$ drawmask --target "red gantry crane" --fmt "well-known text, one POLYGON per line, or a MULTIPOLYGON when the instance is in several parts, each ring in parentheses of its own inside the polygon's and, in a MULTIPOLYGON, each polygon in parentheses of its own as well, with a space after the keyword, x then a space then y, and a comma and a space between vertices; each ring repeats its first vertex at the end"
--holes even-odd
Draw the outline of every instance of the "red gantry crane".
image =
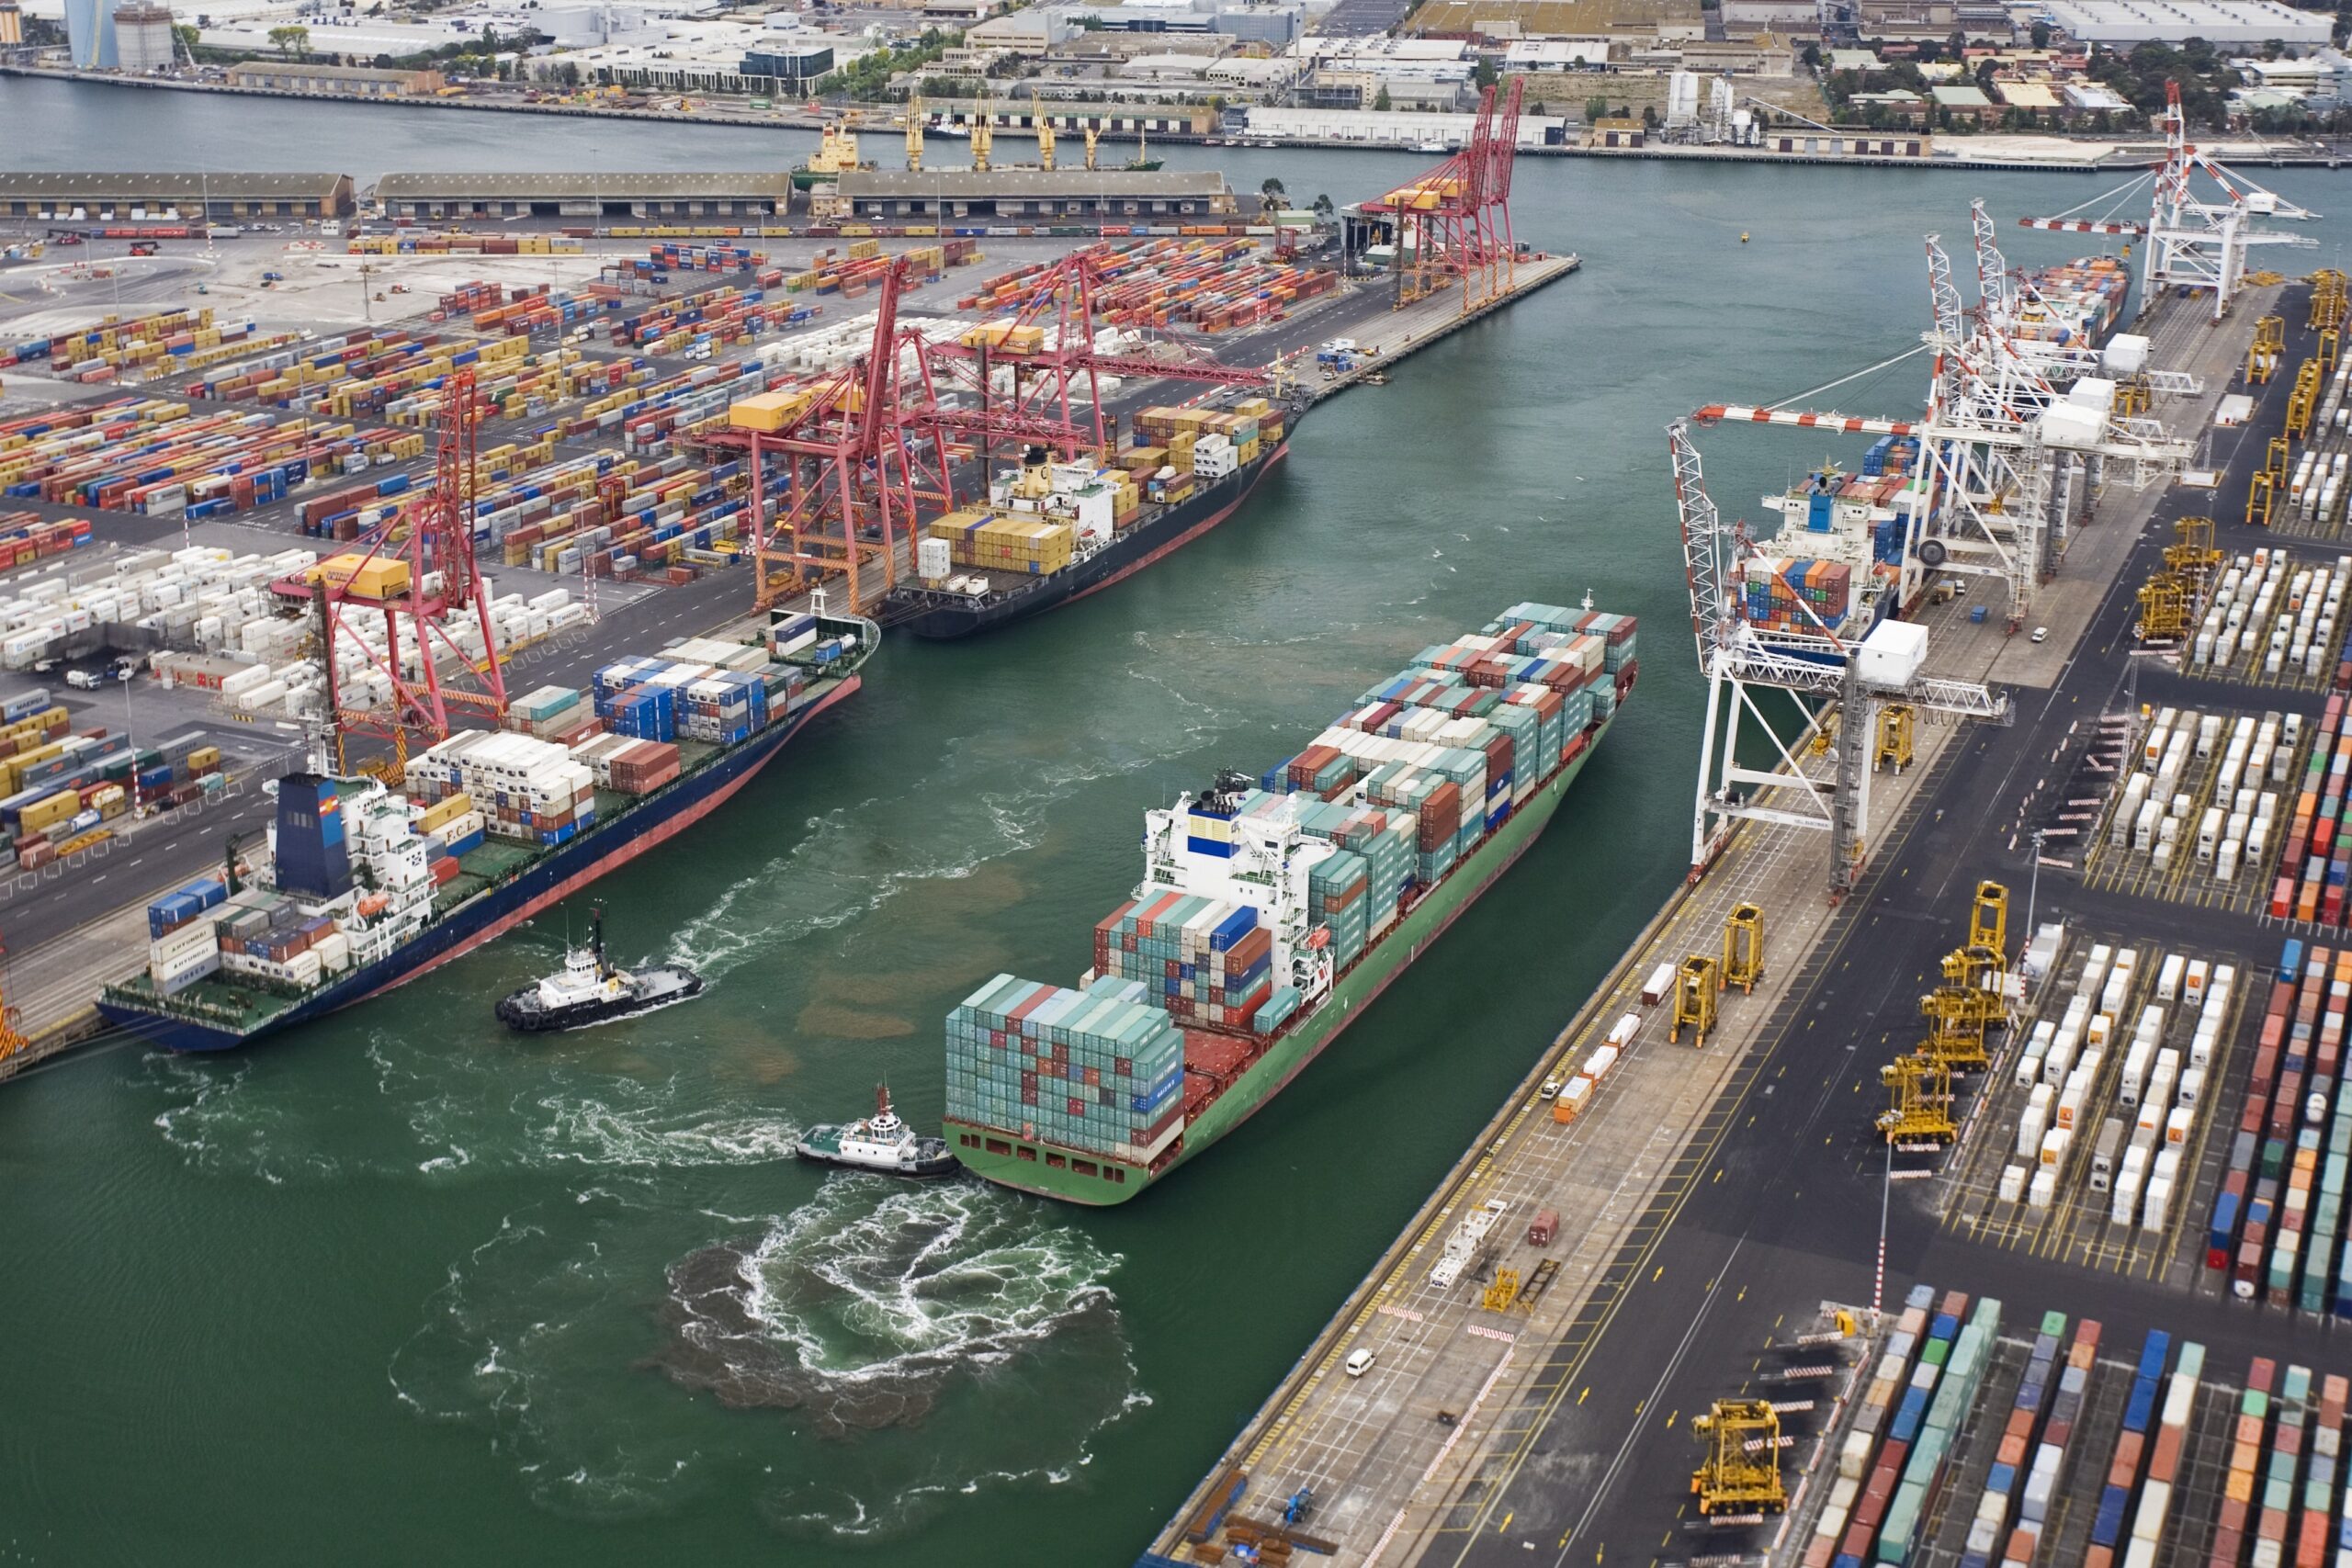
POLYGON ((1187 357, 1170 359, 1098 352, 1094 302, 1104 252, 1099 247, 1069 256, 1044 274, 1012 316, 983 324, 954 341, 939 341, 898 319, 904 263, 883 275, 873 336, 865 354, 825 380, 743 399, 730 412, 730 428, 702 438, 711 446, 744 452, 750 463, 756 604, 763 609, 839 576, 854 613, 867 613, 888 593, 908 564, 899 560, 926 517, 956 506, 958 488, 983 495, 993 446, 1043 446, 1066 460, 1113 449, 1117 422, 1103 407, 1105 378, 1131 376, 1271 389, 1272 373, 1187 357))
POLYGON ((1509 209, 1523 82, 1514 77, 1500 95, 1491 86, 1483 91, 1468 143, 1431 172, 1363 206, 1363 213, 1386 215, 1393 222, 1398 310, 1459 282, 1465 315, 1506 294, 1514 287, 1515 247, 1509 209))
POLYGON ((497 722, 508 705, 486 586, 476 567, 472 533, 480 410, 472 370, 458 370, 444 385, 434 486, 410 515, 404 538, 390 521, 364 534, 355 547, 272 585, 282 598, 316 604, 322 622, 327 705, 335 732, 335 767, 347 768, 346 737, 369 735, 390 745, 395 768, 404 763, 411 730, 437 740, 449 735, 452 710, 476 711, 497 722), (381 704, 346 704, 338 685, 336 654, 356 649, 389 685, 389 699, 381 704), (459 646, 454 627, 469 623, 480 631, 482 651, 478 655, 459 646), (380 642, 363 634, 372 625, 380 625, 380 642))

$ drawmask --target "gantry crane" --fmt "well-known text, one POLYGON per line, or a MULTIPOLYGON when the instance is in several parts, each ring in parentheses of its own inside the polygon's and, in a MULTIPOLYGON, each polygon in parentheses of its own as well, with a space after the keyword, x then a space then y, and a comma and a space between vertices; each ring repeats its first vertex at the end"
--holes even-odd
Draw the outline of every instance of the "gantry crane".
POLYGON ((2147 581, 2137 592, 2139 615, 2134 628, 2137 640, 2146 644, 2177 643, 2186 637, 2188 626, 2188 598, 2179 580, 2170 573, 2160 573, 2147 581))
MULTIPOLYGON (((1822 829, 1830 834, 1830 895, 1842 897, 1860 873, 1868 826, 1868 751, 1877 705, 1889 700, 1939 712, 2005 721, 2009 705, 1982 685, 1926 676, 1915 659, 1896 658, 1863 675, 1864 642, 1849 642, 1816 616, 1804 630, 1751 622, 1736 586, 1758 547, 1741 528, 1724 524, 1705 487, 1702 465, 1688 423, 1678 421, 1668 429, 1699 663, 1710 687, 1694 808, 1691 876, 1701 875, 1726 843, 1734 821, 1747 820, 1822 829), (1832 779, 1816 778, 1800 757, 1819 720, 1812 709, 1834 699, 1851 743, 1838 747, 1832 779), (1758 703, 1756 694, 1766 689, 1794 694, 1797 704, 1758 703), (1756 767, 1745 760, 1769 747, 1779 770, 1756 767), (1792 737, 1792 708, 1804 728, 1792 737)), ((1815 430, 1906 434, 1915 427, 1901 422, 1715 404, 1692 415, 1696 423, 1743 423, 1815 430)))
POLYGON ((319 622, 318 651, 325 676, 326 716, 334 729, 334 766, 349 768, 348 737, 367 735, 389 746, 395 770, 404 761, 412 732, 433 743, 450 734, 452 711, 469 711, 497 722, 507 713, 503 659, 491 615, 488 588, 477 568, 472 530, 481 407, 472 369, 463 367, 442 383, 435 467, 430 488, 406 518, 382 523, 360 536, 350 549, 270 585, 283 605, 312 611, 319 622), (381 676, 389 693, 383 703, 360 705, 345 702, 337 665, 344 653, 355 653, 381 676), (454 629, 461 625, 479 632, 480 655, 460 645, 454 629), (380 627, 380 646, 360 634, 363 624, 380 627))
POLYGON ((2299 368, 2288 399, 2283 433, 2290 439, 2311 439, 2312 418, 2322 392, 2321 367, 2315 358, 2306 358, 2299 368))
POLYGON ((1888 1144, 1948 1143, 1958 1135, 1951 1113, 1952 1100, 1951 1065, 1940 1056, 1915 1052, 1900 1057, 1881 1070, 1882 1082, 1889 1093, 1889 1107, 1877 1117, 1874 1125, 1888 1144))
POLYGON ((1724 1514, 1781 1513, 1788 1506, 1781 1474, 1781 1444, 1779 1413, 1770 1402, 1745 1398, 1716 1400, 1709 1414, 1692 1417, 1691 1431, 1708 1443, 1707 1457, 1693 1474, 1690 1488, 1702 1518, 1724 1514))
POLYGON ((2308 325, 2316 331, 2334 331, 2343 326, 2348 309, 2352 309, 2352 296, 2347 296, 2347 276, 2338 268, 2322 268, 2306 278, 2312 289, 2310 301, 2308 325))
POLYGON ((1921 1011, 1928 1024, 1928 1034, 1919 1050, 1954 1069, 1970 1070, 1985 1066, 1990 1058, 1984 1043, 1989 1031, 2007 1024, 2007 1006, 1998 986, 2002 957, 1989 946, 1973 945, 1949 953, 1940 964, 1945 983, 1921 998, 1921 1011))
MULTIPOLYGON (((2141 293, 2143 311, 2166 291, 2176 288, 2211 293, 2211 321, 2220 321, 2247 278, 2246 251, 2256 245, 2313 245, 2308 238, 2253 229, 2256 218, 2309 220, 2315 216, 2222 165, 2188 140, 2177 81, 2167 82, 2165 157, 2154 168, 2150 215, 2147 223, 2086 221, 2062 217, 2020 220, 2029 228, 2124 235, 2145 240, 2141 293), (2198 195, 2199 175, 2217 192, 2217 197, 2198 195)), ((2077 205, 2074 211, 2126 196, 2150 175, 2143 175, 2124 186, 2077 205)))
POLYGON ((1993 954, 1996 965, 2006 962, 2006 931, 2009 895, 2006 886, 1995 881, 1984 880, 1977 885, 1971 908, 1968 944, 1969 949, 1986 951, 1993 954))
POLYGON ((1394 307, 1403 308, 1459 282, 1463 314, 1470 314, 1514 288, 1516 250, 1509 206, 1524 81, 1514 76, 1504 88, 1484 88, 1467 143, 1434 170, 1360 207, 1363 214, 1386 216, 1393 229, 1397 288, 1394 307))
POLYGON ((1686 1024, 1695 1029, 1694 1046, 1703 1049, 1707 1036, 1715 1025, 1722 982, 1715 959, 1705 954, 1690 954, 1684 959, 1677 971, 1670 1039, 1678 1043, 1686 1024))
MULTIPOLYGON (((2181 576, 2193 589, 2201 587, 2206 578, 2220 563, 2223 556, 2214 544, 2214 522, 2210 516, 2185 516, 2175 523, 2176 542, 2164 549, 2164 559, 2167 570, 2181 576)), ((2271 455, 2283 477, 2287 445, 2281 439, 2273 439, 2271 455)))
POLYGON ((2284 321, 2282 317, 2272 313, 2257 319, 2254 334, 2249 344, 2244 375, 2245 381, 2248 386, 2264 384, 2272 379, 2284 351, 2284 321))
POLYGON ((1737 985, 1744 994, 1750 994, 1765 975, 1765 935, 1763 912, 1759 905, 1744 901, 1736 905, 1725 919, 1723 942, 1722 986, 1737 985))

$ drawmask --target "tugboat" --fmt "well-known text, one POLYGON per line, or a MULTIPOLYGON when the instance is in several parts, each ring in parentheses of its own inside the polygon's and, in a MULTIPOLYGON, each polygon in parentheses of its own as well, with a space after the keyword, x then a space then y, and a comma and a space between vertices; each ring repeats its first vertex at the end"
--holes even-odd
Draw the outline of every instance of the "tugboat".
POLYGON ((699 996, 705 982, 684 965, 667 964, 635 972, 619 969, 607 962, 603 939, 603 910, 600 903, 593 908, 590 944, 584 948, 568 946, 563 969, 503 998, 495 1009, 500 1021, 515 1030, 532 1032, 576 1030, 658 1010, 699 996))
POLYGON ((920 1137, 892 1110, 887 1085, 877 1086, 876 1112, 872 1117, 844 1125, 826 1124, 810 1128, 796 1144, 796 1152, 802 1159, 852 1168, 922 1179, 954 1175, 959 1167, 943 1137, 920 1137))

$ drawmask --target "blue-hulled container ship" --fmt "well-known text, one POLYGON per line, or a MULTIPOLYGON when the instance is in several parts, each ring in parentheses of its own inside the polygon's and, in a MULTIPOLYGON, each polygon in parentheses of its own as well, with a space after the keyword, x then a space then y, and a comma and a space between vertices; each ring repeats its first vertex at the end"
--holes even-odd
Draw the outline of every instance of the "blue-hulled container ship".
POLYGON ((97 1006, 107 1021, 176 1051, 218 1051, 240 1046, 363 1000, 463 955, 692 826, 743 787, 819 715, 860 690, 860 668, 879 643, 879 626, 860 617, 779 616, 763 644, 686 643, 689 653, 621 660, 597 671, 594 695, 548 687, 515 705, 520 729, 460 731, 410 761, 399 789, 373 778, 305 770, 277 780, 267 857, 240 872, 232 846, 222 876, 201 878, 151 903, 148 971, 102 990, 97 1006))

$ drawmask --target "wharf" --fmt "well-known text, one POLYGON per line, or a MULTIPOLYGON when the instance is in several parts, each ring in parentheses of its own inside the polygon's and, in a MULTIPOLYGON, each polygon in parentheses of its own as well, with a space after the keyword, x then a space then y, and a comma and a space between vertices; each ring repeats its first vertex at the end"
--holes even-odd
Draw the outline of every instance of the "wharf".
MULTIPOLYGON (((1368 322, 1358 329, 1377 338, 1356 368, 1307 385, 1310 406, 1385 370, 1445 336, 1521 300, 1530 294, 1580 269, 1580 256, 1572 252, 1562 255, 1538 255, 1519 260, 1508 288, 1466 312, 1455 289, 1444 289, 1368 322)), ((1385 281, 1374 285, 1374 290, 1392 287, 1385 281)))
MULTIPOLYGON (((1883 886, 1890 874, 1908 878, 1911 839, 2014 850, 2018 822, 1946 787, 1954 770, 1979 771, 1987 734, 1922 722, 1910 771, 1873 783, 1876 838, 1863 887, 1840 908, 1827 905, 1826 839, 1815 830, 1746 821, 1702 878, 1676 891, 1155 1540, 1144 1564, 1223 1560, 1187 1538, 1216 1515, 1238 1470, 1250 1478, 1229 1517, 1262 1527, 1299 1486, 1315 1491, 1309 1529, 1350 1565, 1459 1562, 1489 1550, 1554 1562, 1634 1478, 1625 1468, 1638 1444, 1661 1441, 1651 1407, 1726 1316, 1811 1309, 1826 1284, 1789 1242, 1774 1245, 1713 1224, 1703 1239, 1675 1232, 1687 1209, 1736 1201, 1721 1183, 1748 1165, 1756 1186, 1811 1164, 1790 1157, 1815 1138, 1831 1150, 1821 1185, 1835 1188, 1855 1156, 1825 1117, 1857 1101, 1843 1089, 1865 1065, 1874 1091, 1877 1058, 1813 1059, 1841 1045, 1838 1020, 1811 1016, 1815 987, 1860 986, 1878 998, 1877 1017, 1846 1021, 1878 1041, 1917 1027, 1905 982, 1877 953, 1891 937, 1928 936, 1968 886, 1883 886), (1638 1005, 1648 975, 1691 953, 1720 953, 1725 916, 1741 901, 1765 910, 1767 974, 1753 994, 1724 993, 1718 1027, 1701 1050, 1667 1038, 1671 1010, 1638 1005), (1457 1223, 1492 1202, 1502 1206, 1488 1242, 1498 1269, 1554 1271, 1538 1299, 1488 1311, 1478 1279, 1434 1290, 1427 1275, 1457 1223), (1631 1045, 1575 1122, 1558 1125, 1537 1093, 1544 1077, 1566 1077, 1626 1013, 1642 1015, 1631 1045), (1727 1289, 1733 1269, 1773 1271, 1791 1299, 1747 1304, 1747 1288, 1727 1289), (1521 1240, 1541 1209, 1565 1216, 1561 1239, 1544 1251, 1521 1240), (1832 1084, 1810 1108, 1774 1090, 1800 1089, 1792 1066, 1832 1084), (1748 1151, 1758 1123, 1802 1119, 1774 1150, 1748 1151), (1351 1378, 1342 1364, 1359 1349, 1374 1353, 1372 1368, 1351 1378), (1628 1396, 1580 1410, 1597 1385, 1628 1396), (1684 1277, 1657 1291, 1670 1260, 1684 1277)), ((2058 702, 2079 642, 2132 594, 2120 574, 2169 490, 2133 493, 2116 485, 2038 598, 2033 615, 2053 630, 2042 645, 1966 621, 1964 601, 1928 612, 1934 673, 2009 686, 2020 732, 2000 745, 2023 775, 2085 713, 2058 702)), ((2154 364, 2196 374, 2203 392, 2158 404, 2172 429, 2201 434, 2275 289, 2253 289, 2217 330, 2195 305, 2165 305, 2153 318, 2154 364)), ((1635 1562, 1675 1543, 1640 1541, 1635 1562)), ((1873 1220, 1878 1156, 1867 1156, 1873 1220)), ((1807 1228, 1781 1206, 1771 1224, 1807 1228)))

